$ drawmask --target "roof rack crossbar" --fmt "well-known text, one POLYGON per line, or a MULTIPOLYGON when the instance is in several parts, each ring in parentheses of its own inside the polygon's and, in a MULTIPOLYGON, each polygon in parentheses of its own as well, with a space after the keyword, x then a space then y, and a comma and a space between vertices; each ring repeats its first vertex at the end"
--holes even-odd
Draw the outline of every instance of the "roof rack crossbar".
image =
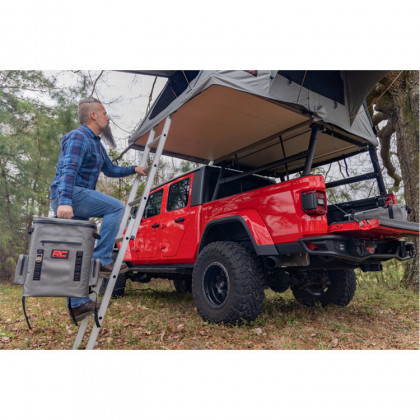
POLYGON ((285 165, 288 163, 302 159, 306 158, 308 155, 308 151, 304 151, 297 154, 291 156, 271 163, 258 168, 253 169, 243 173, 220 179, 219 179, 218 183, 223 184, 243 178, 248 176, 254 174, 267 170, 274 168, 281 165, 285 165))
POLYGON ((340 180, 327 183, 326 184, 326 188, 333 188, 338 186, 345 185, 353 183, 371 179, 375 179, 377 178, 377 174, 376 172, 372 172, 366 174, 352 177, 340 180))

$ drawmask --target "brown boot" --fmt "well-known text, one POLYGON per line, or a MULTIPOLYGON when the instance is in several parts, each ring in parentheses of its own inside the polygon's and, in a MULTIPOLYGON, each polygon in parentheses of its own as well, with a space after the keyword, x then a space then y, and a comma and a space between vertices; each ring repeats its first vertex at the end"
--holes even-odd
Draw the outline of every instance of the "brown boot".
MULTIPOLYGON (((95 302, 91 300, 90 301, 78 307, 72 309, 76 321, 80 321, 86 317, 86 316, 93 315, 95 308, 95 302)), ((96 305, 98 311, 100 306, 100 302, 99 301, 96 305)), ((73 322, 73 319, 70 312, 70 317, 73 322)))
MULTIPOLYGON (((112 264, 104 265, 100 264, 100 275, 103 277, 109 277, 114 267, 114 263, 110 263, 112 264)), ((129 270, 128 266, 124 263, 122 263, 118 274, 121 274, 126 272, 129 270)))

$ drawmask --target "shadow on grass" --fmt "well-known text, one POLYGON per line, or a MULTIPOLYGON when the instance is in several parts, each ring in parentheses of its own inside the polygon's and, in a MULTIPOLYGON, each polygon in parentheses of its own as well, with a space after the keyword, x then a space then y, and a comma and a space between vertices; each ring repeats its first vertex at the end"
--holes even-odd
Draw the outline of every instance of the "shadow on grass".
POLYGON ((191 304, 193 302, 192 293, 183 293, 173 290, 169 285, 166 289, 156 288, 152 285, 148 286, 143 284, 141 287, 127 287, 125 295, 127 298, 138 297, 146 298, 150 300, 157 301, 172 303, 187 303, 191 304))

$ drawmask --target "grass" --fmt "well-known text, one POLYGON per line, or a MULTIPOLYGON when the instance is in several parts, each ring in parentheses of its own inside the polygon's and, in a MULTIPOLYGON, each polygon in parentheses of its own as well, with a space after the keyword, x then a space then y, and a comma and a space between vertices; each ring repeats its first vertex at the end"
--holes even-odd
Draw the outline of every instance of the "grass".
MULTIPOLYGON (((113 301, 107 312, 104 325, 98 335, 97 349, 293 349, 419 349, 419 298, 417 293, 406 290, 400 285, 401 265, 389 264, 384 273, 358 273, 358 289, 352 302, 345 308, 331 306, 310 308, 302 306, 296 302, 290 290, 281 294, 266 289, 266 297, 261 315, 251 324, 233 327, 206 323, 200 317, 195 309, 191 293, 181 294, 176 292, 171 282, 159 278, 147 284, 129 283, 125 297, 113 301)), ((21 306, 22 287, 11 285, 0 285, 0 349, 70 349, 78 329, 69 321, 64 298, 27 298, 27 309, 33 329, 28 331, 21 306)))

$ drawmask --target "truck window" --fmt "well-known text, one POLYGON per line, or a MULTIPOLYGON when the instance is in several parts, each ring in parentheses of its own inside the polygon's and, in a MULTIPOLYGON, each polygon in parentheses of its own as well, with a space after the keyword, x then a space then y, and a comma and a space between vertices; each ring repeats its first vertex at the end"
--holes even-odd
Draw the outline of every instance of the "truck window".
POLYGON ((150 195, 146 205, 143 218, 145 219, 148 218, 158 215, 160 213, 163 194, 163 189, 161 189, 157 191, 150 195))
POLYGON ((183 180, 172 185, 169 190, 167 208, 168 212, 186 207, 188 204, 189 193, 190 187, 190 181, 191 177, 183 180))

